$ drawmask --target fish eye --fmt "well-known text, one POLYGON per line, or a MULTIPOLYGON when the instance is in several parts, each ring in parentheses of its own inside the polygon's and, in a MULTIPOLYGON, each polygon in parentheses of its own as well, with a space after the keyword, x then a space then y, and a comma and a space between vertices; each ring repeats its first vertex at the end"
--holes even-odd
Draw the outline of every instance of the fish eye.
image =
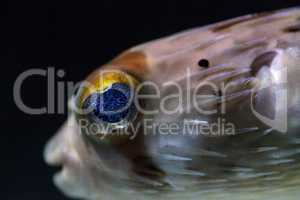
POLYGON ((77 114, 82 118, 85 118, 92 122, 104 124, 108 124, 121 125, 129 122, 134 119, 137 113, 134 103, 134 97, 135 89, 138 84, 138 82, 134 77, 123 72, 118 71, 114 71, 102 72, 97 74, 91 78, 83 82, 76 95, 75 100, 77 114))
POLYGON ((132 115, 135 110, 133 102, 131 98, 132 94, 131 95, 132 91, 128 85, 123 83, 114 83, 108 88, 102 92, 95 92, 88 96, 83 103, 83 109, 91 108, 90 118, 96 118, 96 122, 98 120, 105 122, 111 123, 115 123, 119 122, 124 119, 128 118, 130 114, 132 115))

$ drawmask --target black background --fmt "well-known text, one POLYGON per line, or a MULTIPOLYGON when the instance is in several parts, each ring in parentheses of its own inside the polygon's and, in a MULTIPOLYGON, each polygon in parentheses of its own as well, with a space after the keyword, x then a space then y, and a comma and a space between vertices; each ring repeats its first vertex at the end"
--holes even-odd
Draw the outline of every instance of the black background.
MULTIPOLYGON (((56 68, 65 70, 66 74, 60 81, 72 81, 76 82, 84 78, 87 74, 100 65, 106 62, 128 47, 177 32, 182 30, 215 22, 237 16, 254 12, 271 10, 300 5, 300 1, 276 0, 252 0, 228 1, 212 0, 184 1, 166 0, 158 2, 141 0, 137 2, 130 0, 100 0, 96 3, 91 3, 84 1, 77 2, 49 1, 22 1, 18 2, 11 0, 0 5, 0 34, 1 94, 1 111, 0 115, 1 123, 1 186, 1 199, 8 200, 33 200, 48 199, 53 200, 66 199, 52 184, 51 179, 53 172, 57 170, 48 167, 44 164, 42 156, 43 147, 45 143, 57 129, 65 119, 66 115, 53 114, 49 115, 29 115, 24 113, 17 108, 13 99, 13 85, 15 80, 21 72, 33 68, 46 68, 52 66, 56 68)), ((26 104, 36 107, 45 106, 47 96, 45 78, 32 78, 24 83, 22 90, 22 96, 26 104)))

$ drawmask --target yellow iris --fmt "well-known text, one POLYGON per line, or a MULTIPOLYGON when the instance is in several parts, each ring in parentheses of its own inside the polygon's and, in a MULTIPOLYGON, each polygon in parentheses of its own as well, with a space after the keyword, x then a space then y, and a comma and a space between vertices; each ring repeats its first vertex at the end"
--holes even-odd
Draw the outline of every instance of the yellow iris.
POLYGON ((132 88, 136 88, 139 82, 132 76, 120 71, 116 70, 110 70, 108 71, 102 71, 95 75, 92 79, 88 81, 84 81, 79 93, 77 97, 78 97, 77 102, 79 107, 82 108, 84 101, 92 94, 98 92, 100 93, 105 91, 108 88, 115 83, 121 83, 129 85, 132 88))

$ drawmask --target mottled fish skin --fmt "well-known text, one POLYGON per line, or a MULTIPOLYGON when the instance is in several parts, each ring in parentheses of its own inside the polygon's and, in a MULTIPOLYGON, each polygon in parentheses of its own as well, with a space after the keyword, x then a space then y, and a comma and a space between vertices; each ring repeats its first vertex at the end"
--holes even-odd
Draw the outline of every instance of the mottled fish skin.
MULTIPOLYGON (((228 109, 230 113, 227 118, 237 123, 239 134, 233 136, 194 138, 190 136, 146 136, 141 132, 135 140, 125 143, 113 145, 95 142, 80 132, 74 115, 71 115, 66 123, 45 148, 45 160, 52 165, 62 165, 63 169, 61 173, 55 176, 55 183, 67 196, 94 200, 107 199, 208 199, 274 199, 297 200, 300 195, 300 135, 297 128, 292 134, 286 135, 271 131, 251 115, 244 98, 250 95, 246 83, 251 82, 251 78, 258 76, 262 66, 269 66, 278 55, 289 55, 288 49, 300 49, 300 8, 293 8, 284 10, 244 16, 199 28, 194 29, 143 44, 129 49, 88 76, 86 80, 92 80, 100 70, 111 69, 118 69, 134 76, 141 81, 152 81, 161 86, 164 95, 173 94, 174 90, 163 85, 171 81, 184 85, 187 78, 191 78, 193 86, 201 81, 209 79, 217 84, 223 81, 235 81, 239 84, 229 92, 235 95, 229 102, 228 109), (208 60, 210 66, 198 66, 201 59, 208 60), (190 73, 187 77, 187 67, 190 73)), ((185 118, 199 119, 198 115, 192 112, 189 116, 178 113, 170 115, 160 113, 150 117, 156 122, 180 122, 185 118)), ((258 94, 257 107, 269 115, 269 103, 259 104, 259 97, 264 99, 263 95, 258 94)), ((158 106, 155 102, 149 106, 158 106)), ((223 96, 219 93, 215 96, 223 96)))

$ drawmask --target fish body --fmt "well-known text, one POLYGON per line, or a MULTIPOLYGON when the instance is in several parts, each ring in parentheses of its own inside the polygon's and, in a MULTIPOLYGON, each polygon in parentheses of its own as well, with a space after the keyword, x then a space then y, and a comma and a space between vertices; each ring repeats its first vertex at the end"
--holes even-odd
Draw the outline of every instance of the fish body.
POLYGON ((131 48, 97 69, 86 78, 87 86, 81 87, 70 101, 73 112, 63 126, 45 148, 45 160, 50 164, 63 166, 63 170, 54 177, 55 184, 69 197, 97 200, 102 199, 217 199, 298 199, 300 186, 300 97, 298 93, 300 89, 300 8, 294 8, 272 12, 249 15, 186 31, 131 48), (117 87, 127 94, 124 84, 132 87, 135 95, 149 95, 144 99, 138 100, 142 108, 126 108, 122 115, 104 114, 105 109, 114 109, 128 98, 111 89, 117 87), (84 131, 80 119, 88 119, 88 123, 102 124, 110 129, 102 128, 98 134, 91 134, 86 128, 84 131), (86 105, 95 108, 90 115, 73 111, 76 106, 82 108, 86 105), (213 128, 203 132, 195 127, 208 127, 213 124, 222 129, 215 132, 213 128), (114 135, 112 131, 119 130, 124 133, 126 128, 130 135, 114 135), (127 116, 118 121, 123 114, 127 116), (105 79, 98 84, 98 79, 105 79), (143 83, 145 88, 139 88, 143 83))

